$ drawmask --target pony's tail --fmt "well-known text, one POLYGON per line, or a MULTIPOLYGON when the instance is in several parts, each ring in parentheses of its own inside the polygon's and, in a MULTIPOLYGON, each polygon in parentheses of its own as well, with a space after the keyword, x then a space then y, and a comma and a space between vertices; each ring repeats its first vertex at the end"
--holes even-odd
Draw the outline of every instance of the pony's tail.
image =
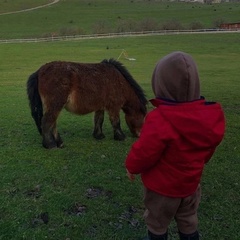
POLYGON ((38 89, 38 71, 37 71, 30 75, 30 76, 27 82, 27 93, 29 101, 29 105, 31 110, 31 114, 36 124, 38 130, 41 135, 42 133, 41 122, 43 115, 42 101, 41 100, 38 89))

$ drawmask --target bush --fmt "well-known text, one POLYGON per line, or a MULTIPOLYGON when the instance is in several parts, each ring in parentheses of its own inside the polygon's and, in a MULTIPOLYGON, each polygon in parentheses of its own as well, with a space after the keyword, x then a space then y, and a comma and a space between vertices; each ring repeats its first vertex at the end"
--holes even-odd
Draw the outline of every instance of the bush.
POLYGON ((216 19, 213 23, 213 28, 220 28, 221 24, 225 22, 226 22, 223 18, 220 18, 216 19))
POLYGON ((81 35, 85 34, 84 30, 78 27, 64 27, 60 29, 58 35, 61 36, 70 36, 81 35))
POLYGON ((197 21, 190 23, 189 28, 190 29, 195 30, 199 29, 203 29, 204 27, 202 23, 198 21, 197 21))
POLYGON ((171 20, 170 20, 162 24, 162 29, 165 30, 183 30, 184 28, 180 21, 178 20, 173 19, 171 20))
POLYGON ((98 21, 94 24, 92 28, 93 28, 93 33, 96 34, 102 34, 111 32, 111 29, 109 25, 108 21, 104 20, 100 20, 98 21))
POLYGON ((139 29, 142 31, 154 31, 159 29, 159 27, 157 21, 155 19, 147 18, 139 22, 139 29))
POLYGON ((138 26, 137 22, 131 19, 125 20, 119 19, 116 27, 116 31, 117 33, 126 32, 132 32, 137 31, 137 27, 138 29, 137 24, 138 26))

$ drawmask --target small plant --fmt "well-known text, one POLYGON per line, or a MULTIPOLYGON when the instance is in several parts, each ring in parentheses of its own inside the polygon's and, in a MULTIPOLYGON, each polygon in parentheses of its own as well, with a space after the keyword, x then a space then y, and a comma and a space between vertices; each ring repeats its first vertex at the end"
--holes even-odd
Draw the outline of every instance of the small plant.
POLYGON ((96 22, 95 22, 92 28, 93 28, 93 33, 96 34, 102 34, 106 33, 111 32, 109 24, 106 20, 100 20, 96 22))
POLYGON ((73 36, 78 35, 85 34, 85 31, 82 29, 78 27, 64 27, 59 30, 59 34, 57 35, 64 36, 73 36))
POLYGON ((162 24, 162 29, 165 30, 183 30, 184 28, 182 24, 179 20, 173 19, 168 21, 167 21, 162 24))
POLYGON ((216 28, 220 28, 221 24, 224 24, 222 23, 226 22, 223 18, 219 18, 213 21, 213 27, 216 28))
POLYGON ((116 32, 131 32, 136 31, 136 27, 137 25, 136 21, 135 21, 131 19, 126 20, 120 19, 119 18, 116 26, 116 32))
POLYGON ((140 21, 138 25, 139 25, 139 29, 141 29, 143 31, 152 31, 157 30, 159 29, 158 22, 154 19, 150 18, 146 18, 144 19, 141 21, 140 21))
POLYGON ((204 27, 202 23, 198 21, 195 21, 191 23, 190 22, 189 29, 195 30, 199 29, 203 29, 204 27))

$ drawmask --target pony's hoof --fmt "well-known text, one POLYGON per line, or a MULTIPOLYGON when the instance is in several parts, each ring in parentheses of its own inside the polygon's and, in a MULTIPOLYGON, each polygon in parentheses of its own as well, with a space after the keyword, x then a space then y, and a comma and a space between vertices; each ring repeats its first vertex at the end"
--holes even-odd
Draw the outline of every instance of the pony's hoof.
POLYGON ((58 148, 57 145, 51 146, 49 146, 43 145, 44 148, 49 149, 57 149, 58 148))
POLYGON ((105 137, 105 135, 103 134, 97 134, 99 135, 93 134, 93 137, 98 140, 104 139, 105 137))
POLYGON ((125 140, 126 136, 125 138, 125 135, 114 135, 114 140, 121 141, 125 140))
POLYGON ((57 147, 59 148, 63 148, 64 146, 63 142, 57 142, 57 147))
POLYGON ((63 143, 59 145, 57 145, 57 148, 61 148, 60 149, 64 148, 64 144, 63 143))
POLYGON ((56 143, 46 144, 47 143, 42 143, 43 147, 47 149, 53 149, 58 147, 56 143))

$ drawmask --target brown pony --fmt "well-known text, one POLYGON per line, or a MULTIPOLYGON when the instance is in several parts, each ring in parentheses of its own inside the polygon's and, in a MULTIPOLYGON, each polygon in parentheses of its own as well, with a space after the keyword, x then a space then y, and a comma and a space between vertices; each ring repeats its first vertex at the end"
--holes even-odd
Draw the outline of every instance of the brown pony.
POLYGON ((144 120, 147 111, 146 107, 147 101, 142 89, 133 78, 126 68, 119 62, 113 59, 108 60, 104 60, 100 63, 81 63, 58 61, 51 62, 44 65, 38 70, 30 76, 27 82, 27 92, 32 116, 43 139, 42 143, 45 148, 50 148, 63 147, 63 142, 56 128, 56 121, 63 107, 70 112, 81 115, 95 112, 94 117, 94 125, 93 136, 97 139, 101 139, 105 137, 102 131, 102 127, 104 119, 104 111, 108 112, 113 129, 115 140, 124 140, 125 136, 120 125, 120 117, 119 115, 121 108, 125 114, 125 120, 130 130, 134 136, 138 136, 144 120))

